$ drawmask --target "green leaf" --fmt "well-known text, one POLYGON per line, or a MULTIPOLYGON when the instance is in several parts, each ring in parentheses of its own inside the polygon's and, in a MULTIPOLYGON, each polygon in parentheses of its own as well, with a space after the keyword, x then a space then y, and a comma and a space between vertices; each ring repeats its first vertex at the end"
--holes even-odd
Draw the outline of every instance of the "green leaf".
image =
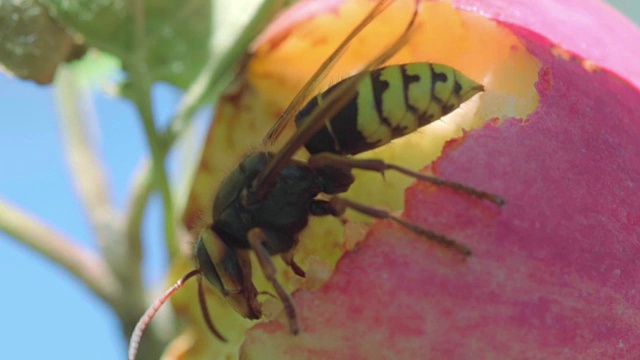
POLYGON ((209 0, 137 0, 144 3, 143 18, 138 18, 134 12, 135 0, 41 0, 52 10, 52 14, 69 28, 83 36, 88 45, 110 53, 121 59, 125 70, 133 62, 136 51, 136 22, 142 20, 146 52, 146 68, 152 81, 165 81, 184 88, 189 85, 205 63, 209 52, 209 41, 211 29, 211 6, 209 0))
POLYGON ((56 21, 49 14, 46 8, 41 5, 37 0, 15 0, 13 1, 0 1, 0 63, 16 76, 33 80, 41 84, 47 84, 52 81, 58 65, 62 62, 80 57, 84 52, 84 47, 80 44, 56 21))

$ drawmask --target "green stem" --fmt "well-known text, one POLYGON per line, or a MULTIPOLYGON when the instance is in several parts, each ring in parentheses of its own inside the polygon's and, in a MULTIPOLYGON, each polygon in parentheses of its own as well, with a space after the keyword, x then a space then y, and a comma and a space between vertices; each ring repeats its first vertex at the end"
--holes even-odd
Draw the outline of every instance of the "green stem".
POLYGON ((56 96, 66 158, 76 190, 90 219, 100 246, 103 251, 121 238, 121 234, 117 231, 121 217, 112 204, 109 192, 107 171, 96 148, 96 143, 91 128, 96 126, 96 116, 89 105, 90 101, 85 90, 81 86, 76 75, 67 66, 63 66, 58 69, 55 80, 56 88, 56 96))
POLYGON ((123 292, 118 281, 109 266, 101 256, 88 249, 84 249, 78 246, 79 242, 72 239, 56 230, 45 225, 42 220, 36 218, 0 198, 0 229, 12 238, 28 246, 34 250, 70 272, 102 299, 115 309, 123 292))
POLYGON ((134 98, 136 107, 141 118, 152 156, 153 163, 151 169, 155 183, 162 196, 164 208, 164 218, 167 247, 170 259, 178 250, 178 245, 176 239, 174 207, 168 178, 164 162, 167 150, 163 146, 160 136, 156 128, 151 99, 151 91, 152 79, 147 70, 147 53, 144 0, 137 0, 133 2, 134 8, 134 49, 136 49, 130 69, 131 78, 134 91, 134 98))
POLYGON ((128 203, 126 212, 125 237, 128 242, 127 246, 129 255, 133 261, 141 262, 142 256, 142 249, 141 245, 142 239, 140 230, 142 225, 144 214, 148 200, 150 196, 153 184, 152 169, 151 161, 147 159, 137 168, 132 181, 131 189, 131 193, 128 197, 128 203))
POLYGON ((286 2, 285 0, 265 0, 257 10, 255 15, 242 31, 232 46, 219 58, 212 49, 207 63, 189 88, 182 100, 163 137, 166 149, 170 148, 173 143, 189 126, 195 112, 207 99, 216 98, 229 82, 232 75, 231 70, 246 53, 251 43, 269 23, 286 2))
MULTIPOLYGON (((232 68, 241 61, 251 43, 264 29, 278 12, 288 2, 284 0, 265 0, 257 10, 255 15, 238 36, 238 38, 222 57, 217 56, 211 47, 208 60, 181 100, 175 113, 162 137, 163 145, 163 157, 167 154, 175 142, 191 124, 195 111, 209 99, 216 99, 231 80, 233 76, 232 68)), ((151 184, 146 179, 154 174, 148 170, 142 177, 141 184, 151 184)))
MULTIPOLYGON (((187 91, 180 103, 167 129, 162 136, 162 146, 160 146, 160 155, 152 153, 153 163, 157 163, 159 158, 164 159, 174 143, 190 125, 195 111, 209 98, 216 98, 229 81, 224 81, 225 77, 230 76, 230 70, 240 59, 245 53, 251 42, 264 28, 283 5, 284 0, 266 0, 257 11, 256 15, 244 29, 232 47, 220 59, 210 53, 209 60, 187 91)), ((139 222, 132 220, 140 219, 149 197, 151 188, 154 183, 151 179, 155 176, 156 170, 145 162, 137 171, 138 175, 133 186, 131 199, 126 234, 139 234, 139 222)), ((172 249, 169 254, 174 254, 172 249)), ((141 31, 136 31, 137 35, 141 31)), ((152 150, 156 147, 152 146, 152 150)))

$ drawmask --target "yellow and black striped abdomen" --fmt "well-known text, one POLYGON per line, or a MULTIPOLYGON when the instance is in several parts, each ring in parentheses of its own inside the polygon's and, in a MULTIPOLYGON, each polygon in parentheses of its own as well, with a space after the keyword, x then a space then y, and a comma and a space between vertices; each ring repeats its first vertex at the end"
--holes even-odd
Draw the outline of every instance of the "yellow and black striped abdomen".
MULTIPOLYGON (((457 108, 464 102, 483 90, 482 86, 451 67, 444 65, 425 63, 411 63, 402 65, 394 65, 374 70, 360 82, 356 96, 327 123, 305 146, 310 153, 329 152, 346 155, 353 155, 382 146, 394 139, 410 133, 421 127, 441 118, 457 108)), ((308 116, 340 82, 309 101, 296 116, 296 122, 298 126, 306 121, 308 116)))

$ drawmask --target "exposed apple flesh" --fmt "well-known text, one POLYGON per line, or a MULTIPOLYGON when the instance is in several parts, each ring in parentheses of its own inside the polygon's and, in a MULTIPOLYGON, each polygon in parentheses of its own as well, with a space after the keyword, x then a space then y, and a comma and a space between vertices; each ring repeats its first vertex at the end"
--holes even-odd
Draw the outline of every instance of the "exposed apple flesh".
MULTIPOLYGON (((407 191, 404 216, 424 226, 465 242, 475 253, 466 261, 387 222, 377 222, 363 243, 341 258, 330 280, 318 291, 299 290, 294 297, 302 320, 303 334, 291 336, 283 322, 275 321, 259 325, 249 331, 241 353, 246 358, 338 358, 361 359, 392 358, 636 358, 640 351, 640 164, 640 91, 606 70, 588 71, 584 61, 594 59, 591 46, 606 46, 574 28, 577 33, 562 38, 563 46, 574 50, 587 43, 585 54, 568 59, 559 56, 556 46, 540 35, 514 24, 505 25, 541 64, 536 89, 539 98, 531 115, 492 122, 448 143, 441 156, 429 169, 433 174, 502 195, 509 203, 502 209, 450 190, 417 183, 407 191)), ((602 3, 591 1, 570 2, 575 8, 562 6, 556 1, 514 2, 508 13, 502 12, 511 1, 475 1, 474 12, 491 14, 505 23, 519 8, 527 17, 548 16, 549 5, 568 13, 554 15, 565 20, 565 25, 548 27, 565 33, 576 23, 599 21, 602 27, 616 29, 616 34, 637 34, 637 30, 614 25, 617 15, 603 11, 602 3)), ((622 75, 630 54, 620 54, 620 63, 609 55, 602 58, 622 75)), ((638 84, 640 67, 636 61, 629 70, 627 81, 638 84)), ((640 56, 636 42, 628 44, 632 56, 640 56)), ((611 42, 624 42, 630 37, 599 38, 611 42)), ((537 28, 544 36, 554 37, 537 28)), ((536 26, 551 20, 539 20, 536 26)))

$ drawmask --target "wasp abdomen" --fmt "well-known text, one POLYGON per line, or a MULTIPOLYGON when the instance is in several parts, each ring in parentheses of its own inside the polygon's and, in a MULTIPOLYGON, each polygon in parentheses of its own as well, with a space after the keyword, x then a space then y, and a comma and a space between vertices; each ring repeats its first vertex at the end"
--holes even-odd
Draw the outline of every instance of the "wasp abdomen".
MULTIPOLYGON (((394 139, 408 134, 423 126, 439 119, 457 108, 464 102, 483 90, 483 86, 451 67, 445 65, 425 63, 411 63, 402 65, 393 65, 372 71, 359 83, 357 95, 331 119, 325 125, 305 146, 310 153, 330 152, 345 155, 353 155, 385 145, 394 139)), ((296 117, 296 122, 298 126, 306 121, 308 116, 339 83, 338 83, 309 101, 296 117)))

